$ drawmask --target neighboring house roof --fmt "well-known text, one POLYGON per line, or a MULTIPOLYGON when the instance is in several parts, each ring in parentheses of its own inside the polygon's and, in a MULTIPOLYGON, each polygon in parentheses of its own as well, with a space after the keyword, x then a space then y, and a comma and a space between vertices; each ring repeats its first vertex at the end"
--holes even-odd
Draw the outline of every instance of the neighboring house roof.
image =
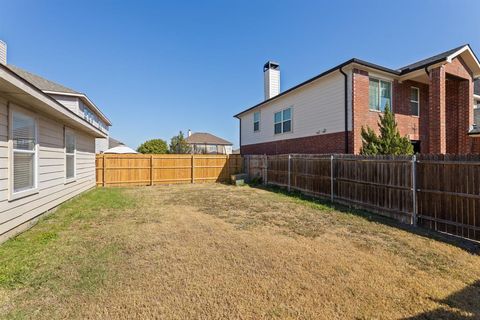
POLYGON ((39 76, 20 68, 12 65, 7 65, 7 67, 32 84, 43 91, 64 92, 64 93, 81 94, 74 90, 39 76))
POLYGON ((239 118, 239 116, 258 107, 276 99, 308 84, 333 72, 341 69, 351 64, 357 64, 391 74, 395 76, 401 76, 423 68, 423 69, 441 62, 446 62, 467 50, 471 53, 472 58, 471 60, 472 64, 476 66, 478 75, 480 72, 480 64, 476 56, 468 44, 463 45, 442 53, 395 70, 362 60, 355 58, 346 61, 318 75, 295 86, 271 98, 261 102, 235 115, 234 117, 239 118))
POLYGON ((119 146, 125 145, 124 143, 120 141, 113 138, 109 137, 108 142, 108 146, 109 148, 113 148, 119 146))
POLYGON ((104 151, 104 154, 137 154, 138 152, 124 145, 120 145, 113 148, 107 149, 109 150, 104 151))
POLYGON ((478 80, 477 78, 474 82, 474 94, 479 95, 480 97, 480 77, 478 80))
POLYGON ((202 133, 198 132, 200 133, 194 133, 185 139, 187 143, 192 144, 198 144, 217 145, 232 145, 232 143, 216 136, 209 133, 202 133))

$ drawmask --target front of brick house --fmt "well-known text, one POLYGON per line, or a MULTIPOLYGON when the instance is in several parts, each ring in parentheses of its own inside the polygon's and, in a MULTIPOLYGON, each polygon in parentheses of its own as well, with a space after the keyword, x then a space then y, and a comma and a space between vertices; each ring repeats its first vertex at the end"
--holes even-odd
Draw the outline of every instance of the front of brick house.
POLYGON ((480 120, 476 107, 480 105, 480 92, 474 91, 480 89, 479 80, 475 81, 480 75, 480 63, 468 44, 398 69, 391 69, 357 59, 352 59, 290 89, 280 93, 280 72, 278 64, 270 62, 265 65, 265 101, 258 104, 236 115, 240 122, 240 142, 242 154, 326 153, 359 153, 362 145, 361 128, 368 125, 378 131, 378 117, 387 105, 392 108, 401 134, 408 136, 417 152, 428 153, 480 153, 480 131, 476 126, 476 121, 480 120))

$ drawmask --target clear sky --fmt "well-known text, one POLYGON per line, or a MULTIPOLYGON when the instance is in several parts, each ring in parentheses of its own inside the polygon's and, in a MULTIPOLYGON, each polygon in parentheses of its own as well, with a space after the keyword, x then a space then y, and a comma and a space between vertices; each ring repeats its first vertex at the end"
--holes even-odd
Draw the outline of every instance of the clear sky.
POLYGON ((353 57, 395 68, 468 42, 480 56, 480 0, 458 1, 229 1, 90 1, 0 0, 0 38, 8 44, 8 62, 87 94, 113 122, 111 134, 134 148, 150 137, 168 140, 180 130, 210 132, 231 141, 238 147, 238 122, 233 115, 263 100, 263 64, 270 59, 281 63, 282 91, 353 57))

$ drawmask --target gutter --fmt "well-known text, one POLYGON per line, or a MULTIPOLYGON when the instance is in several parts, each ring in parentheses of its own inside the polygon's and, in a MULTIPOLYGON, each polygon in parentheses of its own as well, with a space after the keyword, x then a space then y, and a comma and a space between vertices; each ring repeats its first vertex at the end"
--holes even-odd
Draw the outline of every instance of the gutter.
POLYGON ((345 116, 344 123, 345 127, 344 130, 345 138, 344 136, 345 144, 345 154, 348 154, 349 139, 348 136, 348 77, 347 75, 340 66, 339 71, 343 74, 344 78, 344 106, 345 116))

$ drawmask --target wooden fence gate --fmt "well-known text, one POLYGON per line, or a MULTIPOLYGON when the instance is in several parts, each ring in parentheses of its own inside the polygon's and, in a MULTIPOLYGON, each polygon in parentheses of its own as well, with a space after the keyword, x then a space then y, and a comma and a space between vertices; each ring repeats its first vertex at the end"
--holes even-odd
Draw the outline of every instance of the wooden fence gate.
POLYGON ((231 174, 240 173, 242 166, 242 159, 240 155, 213 155, 169 154, 154 154, 150 155, 138 154, 101 154, 96 156, 96 180, 97 186, 142 186, 163 184, 186 183, 219 182, 228 181, 231 174))

